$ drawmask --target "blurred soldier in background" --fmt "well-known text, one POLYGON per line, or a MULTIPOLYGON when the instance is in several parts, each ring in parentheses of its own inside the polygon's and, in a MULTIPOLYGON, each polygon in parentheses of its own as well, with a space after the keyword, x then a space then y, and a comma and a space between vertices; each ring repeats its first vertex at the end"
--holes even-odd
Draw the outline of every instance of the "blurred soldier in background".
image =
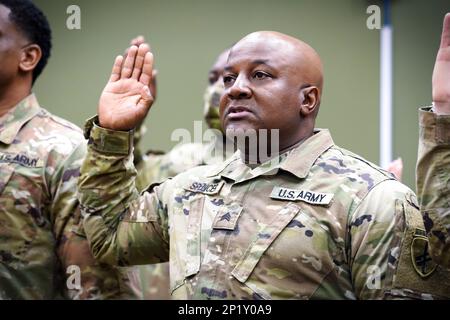
POLYGON ((0 0, 0 230, 0 299, 98 299, 129 298, 124 286, 125 281, 116 269, 96 262, 92 256, 87 240, 72 231, 82 221, 76 194, 76 185, 80 167, 86 151, 86 144, 80 129, 67 121, 53 115, 41 107, 32 91, 33 84, 46 66, 51 50, 51 31, 46 17, 30 0, 0 0))

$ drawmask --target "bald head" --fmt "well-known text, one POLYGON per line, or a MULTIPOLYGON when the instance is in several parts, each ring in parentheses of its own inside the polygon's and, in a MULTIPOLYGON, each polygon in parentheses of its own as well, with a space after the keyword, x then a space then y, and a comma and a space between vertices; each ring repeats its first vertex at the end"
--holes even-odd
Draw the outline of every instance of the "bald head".
POLYGON ((267 129, 278 129, 281 150, 290 146, 312 135, 314 130, 315 120, 319 109, 323 84, 323 74, 321 61, 315 50, 305 43, 292 37, 276 32, 263 31, 249 34, 233 46, 228 57, 227 64, 224 70, 223 79, 226 93, 221 96, 220 109, 222 128, 241 131, 267 129))
POLYGON ((283 63, 289 65, 290 68, 294 68, 299 75, 301 75, 304 85, 309 84, 318 87, 321 94, 323 86, 323 68, 321 60, 317 52, 310 46, 306 43, 298 39, 285 34, 273 31, 260 31, 249 34, 236 43, 231 50, 230 55, 231 58, 236 50, 247 49, 251 50, 257 47, 256 45, 263 43, 268 51, 276 51, 280 53, 277 58, 283 63))

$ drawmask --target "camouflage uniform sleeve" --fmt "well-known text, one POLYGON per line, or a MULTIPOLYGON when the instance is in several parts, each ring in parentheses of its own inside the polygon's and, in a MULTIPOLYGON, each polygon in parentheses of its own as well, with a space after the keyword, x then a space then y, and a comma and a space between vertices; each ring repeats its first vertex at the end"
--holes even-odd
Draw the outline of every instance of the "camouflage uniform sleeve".
POLYGON ((89 144, 87 154, 82 166, 78 187, 80 200, 84 216, 84 229, 91 246, 91 250, 96 258, 105 263, 122 266, 155 263, 168 261, 169 245, 167 211, 161 200, 165 189, 170 181, 139 196, 135 184, 136 171, 133 164, 132 148, 133 132, 112 131, 100 127, 95 124, 96 119, 91 119, 86 123, 85 135, 89 137, 89 144))
POLYGON ((438 298, 448 295, 448 289, 439 284, 448 281, 448 274, 437 271, 426 255, 428 244, 420 212, 415 194, 405 186, 394 180, 387 180, 374 187, 360 203, 355 203, 356 208, 349 222, 348 256, 354 291, 357 299, 419 299, 438 298))
POLYGON ((424 220, 426 229, 430 242, 432 256, 435 261, 445 267, 450 269, 450 116, 439 116, 432 112, 430 112, 430 108, 424 108, 420 110, 419 120, 420 126, 420 134, 416 180, 417 189, 420 206, 424 220))
POLYGON ((55 156, 49 160, 58 162, 55 172, 51 172, 48 179, 52 198, 51 207, 51 217, 53 224, 53 229, 57 243, 57 253, 61 263, 61 273, 65 275, 64 288, 64 293, 67 298, 76 299, 111 299, 129 297, 125 292, 124 280, 118 271, 109 266, 100 264, 94 259, 90 251, 87 239, 74 232, 81 221, 80 207, 76 197, 76 184, 81 164, 86 151, 86 142, 82 141, 66 159, 59 159, 55 156))

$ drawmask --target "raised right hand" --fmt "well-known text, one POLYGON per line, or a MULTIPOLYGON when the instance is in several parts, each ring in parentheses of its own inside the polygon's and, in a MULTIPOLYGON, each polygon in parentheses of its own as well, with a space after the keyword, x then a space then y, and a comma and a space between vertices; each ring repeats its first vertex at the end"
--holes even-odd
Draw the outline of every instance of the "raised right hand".
POLYGON ((440 47, 437 56, 434 69, 432 83, 432 87, 433 91, 432 96, 435 107, 435 111, 437 114, 448 115, 450 114, 450 13, 447 13, 444 19, 443 28, 440 47))
POLYGON ((99 121, 101 126, 108 129, 126 131, 133 129, 144 119, 154 100, 149 88, 152 80, 153 64, 153 56, 149 49, 149 45, 143 44, 139 46, 131 46, 125 59, 121 55, 116 58, 110 78, 100 97, 98 108, 99 121))

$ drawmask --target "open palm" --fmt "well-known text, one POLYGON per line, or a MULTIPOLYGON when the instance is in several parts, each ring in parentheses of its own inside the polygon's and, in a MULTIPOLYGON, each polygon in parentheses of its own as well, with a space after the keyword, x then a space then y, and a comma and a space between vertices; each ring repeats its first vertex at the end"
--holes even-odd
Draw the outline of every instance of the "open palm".
POLYGON ((435 111, 439 114, 450 114, 450 13, 447 13, 444 19, 443 29, 440 47, 437 56, 433 74, 433 80, 432 84, 433 88, 433 101, 435 104, 435 111))
POLYGON ((128 54, 125 59, 121 56, 116 57, 111 76, 101 95, 98 108, 99 120, 101 126, 108 129, 126 131, 135 128, 145 117, 153 102, 153 98, 150 92, 149 86, 152 80, 153 62, 153 56, 149 51, 148 45, 144 44, 138 47, 133 46, 129 49, 128 54))

